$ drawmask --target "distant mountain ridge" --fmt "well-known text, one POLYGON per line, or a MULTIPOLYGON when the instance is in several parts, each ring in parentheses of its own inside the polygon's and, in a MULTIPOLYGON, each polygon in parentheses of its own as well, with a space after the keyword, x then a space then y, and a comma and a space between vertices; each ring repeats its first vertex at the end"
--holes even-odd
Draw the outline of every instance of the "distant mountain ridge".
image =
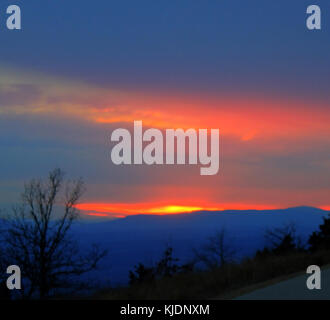
POLYGON ((237 259, 254 254, 256 250, 261 249, 265 246, 264 234, 267 229, 282 226, 289 223, 295 223, 297 230, 297 234, 306 240, 309 235, 322 223, 322 217, 327 216, 330 212, 318 208, 308 207, 293 207, 295 208, 264 210, 242 210, 204 211, 171 215, 136 215, 109 221, 95 222, 82 222, 75 225, 73 232, 83 247, 92 243, 98 243, 109 249, 109 254, 102 264, 100 270, 92 275, 96 278, 108 279, 113 283, 126 283, 128 279, 128 272, 139 262, 150 264, 158 259, 167 243, 174 247, 174 255, 183 262, 189 260, 192 256, 192 249, 200 247, 213 233, 225 227, 228 236, 228 240, 235 248, 238 254, 237 259))

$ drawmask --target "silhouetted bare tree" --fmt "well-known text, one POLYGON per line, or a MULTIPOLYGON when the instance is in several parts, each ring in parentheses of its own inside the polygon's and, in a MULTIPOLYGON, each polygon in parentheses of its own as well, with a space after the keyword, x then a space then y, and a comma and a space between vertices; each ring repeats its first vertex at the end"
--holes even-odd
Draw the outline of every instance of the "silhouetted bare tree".
POLYGON ((297 235, 295 223, 289 223, 281 227, 267 230, 265 236, 265 237, 270 243, 272 251, 277 254, 289 253, 293 251, 301 251, 305 249, 305 244, 304 246, 302 239, 297 235))
POLYGON ((226 238, 226 232, 224 228, 220 229, 222 230, 216 232, 214 235, 209 238, 207 243, 203 246, 201 250, 195 250, 195 256, 196 262, 200 261, 200 262, 204 263, 207 267, 212 268, 224 266, 225 264, 233 262, 236 252, 231 243, 226 238))
POLYGON ((173 257, 173 249, 170 245, 166 245, 163 255, 159 262, 157 264, 155 270, 156 270, 156 274, 160 277, 170 277, 179 272, 180 268, 181 267, 177 264, 179 260, 179 259, 173 257))
POLYGON ((258 250, 256 253, 256 257, 261 258, 267 257, 274 254, 277 255, 283 255, 290 254, 296 252, 300 252, 304 251, 306 246, 296 232, 296 227, 294 223, 289 223, 280 227, 276 227, 272 229, 267 229, 265 233, 265 238, 268 244, 263 250, 258 250))
POLYGON ((80 254, 79 248, 69 232, 73 222, 78 218, 78 213, 75 207, 84 190, 83 181, 80 179, 76 181, 64 181, 64 174, 59 168, 51 171, 47 180, 33 180, 25 185, 21 205, 13 209, 13 213, 4 219, 4 230, 1 235, 4 244, 2 246, 3 259, 7 265, 16 264, 21 268, 22 278, 28 282, 24 287, 23 293, 25 297, 39 296, 42 300, 48 297, 57 289, 70 287, 73 277, 94 269, 102 257, 107 253, 95 246, 87 253, 80 254))
POLYGON ((193 271, 193 265, 190 261, 184 264, 179 264, 179 259, 173 256, 173 248, 167 244, 160 260, 153 266, 148 267, 141 263, 135 266, 133 271, 129 271, 129 284, 136 284, 148 282, 152 282, 156 279, 167 277, 171 277, 179 273, 185 273, 193 271))

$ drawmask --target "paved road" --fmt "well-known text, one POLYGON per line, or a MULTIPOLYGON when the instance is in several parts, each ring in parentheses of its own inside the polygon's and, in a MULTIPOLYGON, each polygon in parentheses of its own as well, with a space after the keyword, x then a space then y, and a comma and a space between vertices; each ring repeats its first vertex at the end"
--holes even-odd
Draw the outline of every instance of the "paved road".
POLYGON ((309 290, 306 285, 306 281, 309 275, 298 276, 294 278, 260 289, 254 291, 236 298, 236 300, 282 300, 280 299, 289 300, 330 300, 330 269, 324 269, 323 271, 321 267, 321 290, 309 290))

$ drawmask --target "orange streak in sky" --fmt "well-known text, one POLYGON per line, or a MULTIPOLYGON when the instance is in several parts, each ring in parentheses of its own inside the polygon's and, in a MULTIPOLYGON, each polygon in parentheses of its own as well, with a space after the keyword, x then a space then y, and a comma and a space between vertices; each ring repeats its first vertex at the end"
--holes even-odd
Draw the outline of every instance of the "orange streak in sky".
POLYGON ((200 101, 182 100, 173 98, 145 99, 141 102, 137 100, 129 102, 135 107, 122 110, 118 107, 110 112, 105 109, 94 110, 89 114, 96 123, 131 123, 135 120, 142 120, 145 127, 153 127, 162 129, 169 128, 181 128, 185 129, 192 128, 219 128, 222 135, 238 135, 242 141, 249 141, 255 138, 276 137, 309 136, 315 134, 329 134, 329 128, 330 112, 321 106, 317 108, 312 108, 302 101, 267 99, 247 99, 240 97, 232 97, 221 99, 200 101))
POLYGON ((86 203, 84 204, 79 204, 75 207, 80 210, 89 212, 91 211, 102 214, 111 213, 118 213, 126 215, 143 214, 157 214, 155 215, 170 214, 184 213, 204 210, 221 210, 224 208, 214 207, 191 206, 183 205, 171 205, 149 204, 135 204, 113 203, 86 203))
POLYGON ((103 213, 87 213, 87 215, 92 216, 105 217, 109 216, 107 214, 103 213))
POLYGON ((82 210, 84 214, 97 216, 110 217, 118 216, 123 217, 131 215, 143 214, 160 215, 164 215, 186 213, 190 213, 198 211, 215 211, 232 210, 267 209, 274 209, 277 207, 266 205, 252 205, 237 204, 215 205, 203 205, 199 206, 193 205, 169 205, 146 203, 129 204, 119 203, 84 203, 76 205, 77 209, 82 210))

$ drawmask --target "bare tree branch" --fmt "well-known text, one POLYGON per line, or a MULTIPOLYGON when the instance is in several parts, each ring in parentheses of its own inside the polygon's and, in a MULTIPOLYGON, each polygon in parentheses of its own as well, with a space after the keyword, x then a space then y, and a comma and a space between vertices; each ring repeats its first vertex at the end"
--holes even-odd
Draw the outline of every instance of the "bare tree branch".
POLYGON ((37 294, 42 299, 47 298, 54 289, 66 287, 72 276, 80 275, 96 268, 99 261, 106 255, 106 251, 94 246, 86 255, 81 255, 77 243, 71 238, 70 231, 72 225, 79 215, 75 206, 83 193, 84 187, 82 179, 68 183, 64 186, 64 173, 58 168, 49 173, 48 181, 33 180, 26 184, 22 196, 22 205, 14 208, 11 216, 6 217, 3 221, 4 228, 0 235, 1 247, 0 255, 1 260, 8 264, 16 264, 20 266, 22 273, 22 277, 28 281, 25 287, 24 296, 30 297, 37 294), (58 213, 62 210, 62 214, 58 213))

